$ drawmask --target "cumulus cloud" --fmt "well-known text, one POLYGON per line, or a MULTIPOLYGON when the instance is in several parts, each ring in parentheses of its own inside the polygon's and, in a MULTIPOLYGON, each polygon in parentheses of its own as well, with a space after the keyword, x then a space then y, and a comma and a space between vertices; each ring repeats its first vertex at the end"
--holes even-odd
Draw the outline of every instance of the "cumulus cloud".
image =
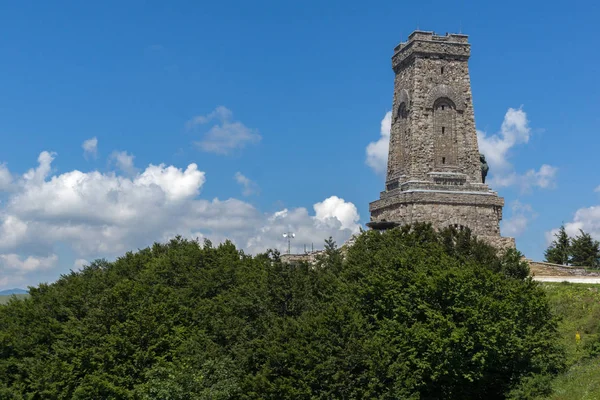
POLYGON ((489 184, 496 188, 515 186, 519 187, 522 192, 528 192, 534 187, 547 189, 556 187, 555 180, 558 168, 547 164, 542 165, 538 170, 531 169, 522 174, 517 173, 509 160, 511 149, 518 145, 528 143, 531 135, 531 131, 526 113, 521 109, 509 108, 506 113, 499 133, 491 135, 481 131, 477 131, 478 140, 480 151, 486 156, 486 160, 490 167, 490 175, 489 184))
POLYGON ((23 176, 23 184, 38 184, 44 181, 46 177, 50 174, 51 170, 51 164, 54 159, 56 154, 52 152, 42 151, 38 157, 38 164, 37 168, 32 168, 27 171, 23 176))
POLYGON ((238 184, 242 185, 242 194, 245 196, 250 196, 250 195, 258 193, 258 185, 254 182, 239 172, 235 172, 234 178, 238 184))
POLYGON ((331 236, 340 246, 342 244, 361 228, 358 222, 360 218, 355 205, 336 196, 332 196, 313 205, 315 215, 311 216, 306 208, 285 209, 266 215, 259 229, 251 235, 247 241, 245 248, 254 253, 264 251, 269 248, 285 249, 287 243, 282 234, 286 232, 292 232, 296 234, 292 242, 292 252, 302 252, 305 244, 308 248, 314 243, 319 249, 325 239, 331 236))
MULTIPOLYGON (((287 249, 282 232, 291 231, 296 233, 292 251, 299 252, 306 245, 313 243, 318 247, 331 235, 340 245, 359 229, 359 216, 355 205, 334 195, 313 205, 314 214, 304 208, 284 208, 272 213, 263 213, 250 204, 238 199, 203 199, 199 197, 207 177, 194 163, 184 168, 164 165, 149 165, 131 177, 112 172, 103 173, 96 171, 84 172, 76 170, 52 174, 52 162, 57 155, 43 151, 38 158, 38 165, 14 179, 15 190, 9 194, 6 202, 0 203, 0 275, 10 276, 7 285, 17 282, 37 283, 36 273, 44 270, 48 277, 57 267, 57 249, 64 253, 76 269, 96 258, 109 258, 180 235, 189 238, 207 238, 217 243, 229 238, 239 247, 250 253, 262 252, 269 248, 287 249)), ((55 278, 68 271, 56 271, 55 278)))
POLYGON ((89 157, 96 158, 97 156, 97 149, 98 141, 96 137, 95 137, 88 139, 83 142, 82 147, 84 151, 84 157, 88 158, 89 157))
POLYGON ((478 141, 481 152, 485 154, 487 161, 491 168, 502 170, 508 169, 512 166, 507 159, 509 150, 516 145, 528 143, 530 135, 530 129, 526 114, 522 109, 517 109, 509 108, 505 115, 500 132, 491 136, 487 136, 484 132, 478 131, 478 141))
POLYGON ((392 112, 388 110, 381 122, 380 133, 380 137, 376 142, 372 142, 367 145, 366 152, 366 164, 374 170, 378 174, 385 175, 387 168, 387 162, 389 149, 389 145, 391 126, 391 120, 392 112))
POLYGON ((511 203, 511 216, 507 219, 502 221, 501 227, 504 235, 511 237, 518 237, 526 230, 529 224, 537 215, 529 204, 523 204, 517 200, 511 203))
POLYGON ((527 171, 525 175, 525 180, 529 183, 525 186, 536 186, 542 188, 553 188, 556 186, 555 179, 558 168, 551 166, 547 164, 543 164, 538 171, 532 170, 527 171))
POLYGON ((21 273, 31 272, 51 268, 56 265, 59 257, 55 254, 45 257, 41 257, 29 256, 24 258, 16 254, 0 254, 0 263, 4 269, 9 270, 9 269, 16 270, 21 273))
POLYGON ((12 175, 8 169, 5 164, 0 164, 0 191, 4 191, 9 190, 12 186, 13 182, 13 178, 12 175))
MULTIPOLYGON (((149 209, 159 211, 160 207, 169 206, 194 197, 198 194, 205 180, 204 172, 199 171, 196 164, 191 164, 184 170, 162 164, 157 166, 149 165, 144 172, 131 179, 111 174, 103 174, 96 171, 85 173, 76 170, 55 176, 48 180, 25 181, 21 191, 13 196, 8 203, 8 210, 14 212, 16 216, 35 216, 37 220, 51 220, 55 218, 68 218, 71 222, 83 220, 89 223, 109 224, 133 222, 149 209)), ((41 166, 37 169, 45 168, 41 166)))
POLYGON ((85 259, 76 259, 73 264, 73 269, 74 271, 78 271, 82 270, 85 266, 89 265, 89 262, 85 259))
POLYGON ((27 276, 38 276, 40 272, 46 271, 55 268, 58 262, 58 256, 53 254, 42 256, 37 256, 31 255, 27 256, 23 256, 13 253, 0 254, 0 288, 6 288, 18 286, 23 287, 27 280, 27 276))
POLYGON ((187 122, 187 128, 191 129, 197 125, 205 124, 215 119, 222 121, 226 121, 232 119, 233 114, 230 110, 223 106, 218 106, 215 110, 210 113, 206 115, 200 116, 196 116, 187 122))
POLYGON ((233 115, 231 111, 225 107, 219 106, 215 110, 208 114, 194 117, 186 123, 187 129, 194 129, 201 125, 212 122, 216 122, 208 131, 204 133, 202 140, 196 142, 195 144, 203 151, 226 155, 237 149, 241 149, 247 145, 259 142, 262 138, 255 129, 248 128, 242 123, 238 121, 233 121, 233 115))
POLYGON ((339 221, 341 224, 340 229, 347 229, 354 233, 358 233, 360 226, 357 224, 360 218, 356 206, 336 196, 332 196, 319 203, 314 204, 315 216, 316 219, 322 222, 326 222, 327 220, 332 219, 339 221))
MULTIPOLYGON (((580 229, 587 233, 588 233, 597 240, 600 240, 600 204, 588 207, 584 207, 577 210, 574 215, 572 221, 564 223, 566 233, 571 237, 575 237, 580 234, 580 229)), ((545 236, 547 244, 551 243, 554 239, 554 235, 558 232, 559 228, 557 227, 549 231, 545 232, 545 236)), ((594 189, 594 192, 600 192, 600 186, 594 189)))
POLYGON ((135 168, 133 160, 136 157, 130 154, 125 151, 113 151, 109 159, 114 162, 118 169, 125 173, 126 175, 133 176, 139 171, 135 168))
POLYGON ((533 169, 529 170, 524 174, 520 175, 514 172, 511 172, 506 175, 495 175, 490 183, 493 187, 498 188, 513 186, 519 187, 523 193, 530 192, 532 188, 550 189, 556 187, 556 176, 559 169, 547 164, 543 164, 538 171, 533 169))
MULTIPOLYGON (((600 205, 599 205, 578 209, 575 213, 572 221, 564 224, 566 233, 571 237, 575 237, 580 234, 580 229, 589 234, 597 240, 600 240, 600 205)), ((554 235, 558 232, 559 228, 555 228, 545 233, 546 240, 549 245, 554 239, 554 235)))

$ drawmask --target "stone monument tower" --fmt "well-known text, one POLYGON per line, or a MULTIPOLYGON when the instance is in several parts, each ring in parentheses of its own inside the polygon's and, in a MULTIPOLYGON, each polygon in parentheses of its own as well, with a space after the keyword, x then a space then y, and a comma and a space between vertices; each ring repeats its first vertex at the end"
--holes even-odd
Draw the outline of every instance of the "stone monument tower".
POLYGON ((504 200, 488 187, 484 182, 476 132, 468 66, 470 51, 468 36, 460 34, 437 35, 432 32, 415 31, 408 38, 407 42, 399 44, 395 49, 392 59, 392 67, 395 73, 394 93, 386 185, 378 200, 370 203, 371 220, 367 225, 373 229, 386 229, 394 226, 429 221, 436 229, 451 226, 459 228, 468 227, 474 234, 499 248, 514 247, 514 239, 501 237, 499 228, 504 200))

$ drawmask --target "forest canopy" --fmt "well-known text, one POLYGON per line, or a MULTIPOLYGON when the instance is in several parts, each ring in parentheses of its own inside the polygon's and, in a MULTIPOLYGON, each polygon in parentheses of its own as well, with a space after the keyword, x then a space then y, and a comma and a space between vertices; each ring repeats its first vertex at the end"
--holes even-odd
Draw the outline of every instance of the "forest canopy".
POLYGON ((317 265, 283 263, 277 251, 253 256, 245 254, 229 242, 215 246, 179 238, 125 255, 113 262, 98 260, 81 270, 61 277, 57 282, 30 288, 30 297, 0 306, 0 398, 5 399, 394 399, 501 399, 518 392, 539 377, 556 373, 561 367, 561 351, 556 345, 556 325, 543 290, 528 277, 528 269, 517 250, 498 256, 494 249, 472 237, 468 231, 459 232, 451 229, 438 233, 425 224, 382 232, 364 231, 343 254, 330 239, 317 265))

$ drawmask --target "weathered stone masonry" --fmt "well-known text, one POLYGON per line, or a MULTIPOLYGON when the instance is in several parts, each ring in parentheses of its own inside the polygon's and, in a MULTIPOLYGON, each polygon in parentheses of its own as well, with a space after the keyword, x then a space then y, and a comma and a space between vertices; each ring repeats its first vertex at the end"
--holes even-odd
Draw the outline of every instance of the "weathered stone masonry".
POLYGON ((514 247, 514 239, 501 237, 499 228, 504 200, 482 182, 481 169, 475 124, 468 66, 470 47, 467 35, 449 34, 438 36, 431 32, 415 31, 408 37, 408 41, 397 46, 392 59, 392 66, 395 73, 394 93, 388 164, 385 191, 381 192, 380 199, 370 204, 371 220, 367 225, 374 229, 385 229, 391 226, 430 221, 437 229, 452 226, 470 228, 476 235, 501 248, 514 247))

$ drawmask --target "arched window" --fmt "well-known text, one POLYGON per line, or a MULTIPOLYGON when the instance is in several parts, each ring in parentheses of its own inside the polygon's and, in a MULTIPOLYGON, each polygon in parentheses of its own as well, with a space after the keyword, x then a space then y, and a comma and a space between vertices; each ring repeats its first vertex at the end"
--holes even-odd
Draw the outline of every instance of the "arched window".
POLYGON ((402 102, 398 108, 397 119, 406 119, 408 115, 408 112, 406 108, 406 103, 404 102, 402 102))
POLYGON ((407 159, 408 155, 409 144, 408 129, 408 114, 407 105, 404 101, 398 106, 398 111, 396 116, 395 127, 398 136, 399 143, 397 144, 399 148, 397 154, 400 173, 404 173, 405 163, 407 159))
POLYGON ((446 97, 441 97, 435 101, 433 109, 433 132, 435 152, 435 166, 439 168, 443 168, 456 166, 457 162, 456 149, 456 135, 455 131, 456 119, 456 108, 452 100, 446 97))

